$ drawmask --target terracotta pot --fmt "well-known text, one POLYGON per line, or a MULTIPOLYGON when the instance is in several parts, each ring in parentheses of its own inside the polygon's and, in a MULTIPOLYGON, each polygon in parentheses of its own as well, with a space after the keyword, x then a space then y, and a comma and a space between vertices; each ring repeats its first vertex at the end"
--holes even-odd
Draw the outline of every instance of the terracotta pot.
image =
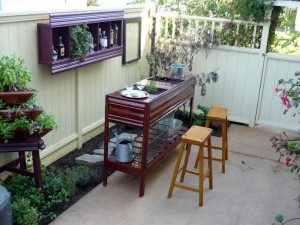
POLYGON ((38 138, 40 138, 44 136, 52 130, 53 129, 45 128, 42 133, 39 133, 39 131, 36 132, 31 135, 28 130, 24 129, 19 129, 14 132, 14 139, 27 139, 31 137, 38 138))
POLYGON ((22 104, 28 100, 33 94, 33 92, 29 91, 25 91, 27 92, 0 92, 0 98, 4 103, 9 104, 15 104, 19 105, 22 104))
POLYGON ((35 120, 43 111, 42 109, 38 109, 36 110, 28 110, 22 111, 25 113, 23 114, 19 114, 15 112, 9 113, 9 110, 0 110, 0 116, 2 116, 4 118, 10 118, 11 121, 14 121, 16 119, 21 118, 25 116, 29 120, 35 120), (10 117, 7 116, 10 114, 10 117))

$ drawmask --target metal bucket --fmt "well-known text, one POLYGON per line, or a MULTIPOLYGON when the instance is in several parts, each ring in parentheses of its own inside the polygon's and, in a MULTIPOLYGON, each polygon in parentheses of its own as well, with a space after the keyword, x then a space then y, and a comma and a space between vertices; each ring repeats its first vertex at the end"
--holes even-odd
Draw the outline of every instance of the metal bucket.
POLYGON ((133 140, 131 135, 127 134, 121 134, 123 135, 117 136, 116 141, 116 161, 123 163, 127 163, 132 161, 133 160, 132 147, 133 140), (121 138, 119 137, 121 136, 121 138))

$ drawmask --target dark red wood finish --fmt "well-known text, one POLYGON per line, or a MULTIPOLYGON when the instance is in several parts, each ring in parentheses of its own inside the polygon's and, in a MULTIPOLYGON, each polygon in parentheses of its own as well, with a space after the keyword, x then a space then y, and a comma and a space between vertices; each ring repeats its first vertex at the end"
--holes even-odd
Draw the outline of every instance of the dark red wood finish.
MULTIPOLYGON (((155 125, 161 118, 174 110, 187 101, 190 100, 192 107, 193 105, 193 99, 195 90, 196 80, 194 76, 186 76, 183 82, 176 84, 172 84, 161 82, 157 82, 158 88, 166 89, 166 91, 158 95, 149 95, 149 97, 145 99, 132 99, 121 96, 121 93, 124 89, 115 92, 107 95, 106 96, 105 124, 104 157, 104 166, 103 185, 107 186, 107 172, 109 168, 112 168, 124 172, 137 175, 140 177, 140 184, 139 195, 141 198, 144 194, 145 184, 145 175, 149 172, 166 157, 170 154, 175 147, 181 140, 181 136, 185 130, 183 127, 181 131, 177 136, 170 140, 166 146, 160 150, 160 152, 154 160, 147 164, 147 155, 148 143, 149 127, 155 125), (141 168, 132 167, 132 163, 118 163, 113 156, 108 159, 108 136, 109 122, 126 124, 141 127, 143 130, 142 155, 141 168)), ((190 111, 190 120, 191 116, 192 111, 190 111)))
POLYGON ((35 183, 36 187, 41 188, 42 188, 41 167, 39 152, 39 150, 42 150, 46 148, 42 139, 32 138, 31 139, 23 140, 14 140, 8 143, 6 143, 0 142, 0 153, 11 152, 18 152, 19 156, 18 158, 0 167, 0 172, 7 171, 20 174, 23 175, 32 177, 35 179, 35 183), (34 171, 32 172, 28 170, 27 169, 26 163, 25 152, 32 152, 33 165, 34 171), (19 163, 20 167, 18 168, 17 166, 19 163))
POLYGON ((107 11, 94 11, 70 13, 62 13, 50 14, 50 23, 37 23, 38 31, 38 52, 39 64, 51 65, 51 74, 55 74, 93 63, 105 60, 122 55, 123 53, 122 39, 124 12, 123 10, 111 10, 107 11), (70 37, 71 27, 75 25, 80 25, 83 24, 87 24, 97 47, 94 48, 95 52, 89 53, 84 61, 77 60, 73 61, 71 58, 71 41, 70 37), (119 31, 118 34, 118 46, 111 47, 108 44, 108 49, 103 50, 99 49, 99 27, 105 30, 109 41, 110 27, 114 27, 114 24, 118 24, 119 31), (65 58, 53 61, 52 56, 52 45, 55 49, 58 44, 59 36, 61 36, 65 49, 65 58))

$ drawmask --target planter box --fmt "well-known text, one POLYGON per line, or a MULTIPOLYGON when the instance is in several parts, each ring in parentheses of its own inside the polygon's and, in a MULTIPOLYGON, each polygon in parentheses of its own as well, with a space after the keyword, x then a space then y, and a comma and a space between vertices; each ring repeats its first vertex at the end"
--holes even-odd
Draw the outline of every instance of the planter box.
POLYGON ((44 111, 40 109, 36 110, 26 110, 22 112, 25 114, 15 113, 17 112, 12 112, 10 113, 9 110, 0 110, 0 116, 2 116, 4 118, 8 118, 12 121, 14 121, 16 119, 21 118, 25 116, 30 120, 34 120, 44 111), (8 115, 10 114, 10 116, 8 115))
POLYGON ((33 94, 33 92, 29 91, 27 92, 0 92, 0 100, 7 104, 13 104, 20 105, 27 101, 33 94))

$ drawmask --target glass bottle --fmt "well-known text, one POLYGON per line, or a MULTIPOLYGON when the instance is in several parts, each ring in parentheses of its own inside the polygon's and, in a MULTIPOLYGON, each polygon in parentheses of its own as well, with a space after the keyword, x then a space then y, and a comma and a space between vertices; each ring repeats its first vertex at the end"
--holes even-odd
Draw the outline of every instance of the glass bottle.
POLYGON ((62 41, 62 37, 60 35, 59 37, 58 52, 58 58, 63 58, 65 55, 65 49, 64 45, 62 41))
POLYGON ((102 37, 101 28, 99 28, 99 50, 102 49, 102 37))
POLYGON ((110 46, 113 47, 114 45, 114 31, 111 26, 110 35, 110 46))
POLYGON ((118 46, 118 28, 117 24, 115 24, 114 35, 114 46, 118 46))
POLYGON ((102 49, 107 49, 107 42, 106 31, 103 31, 102 36, 102 49))
POLYGON ((58 55, 56 51, 55 52, 54 48, 52 44, 52 57, 53 61, 56 61, 58 57, 58 55))

